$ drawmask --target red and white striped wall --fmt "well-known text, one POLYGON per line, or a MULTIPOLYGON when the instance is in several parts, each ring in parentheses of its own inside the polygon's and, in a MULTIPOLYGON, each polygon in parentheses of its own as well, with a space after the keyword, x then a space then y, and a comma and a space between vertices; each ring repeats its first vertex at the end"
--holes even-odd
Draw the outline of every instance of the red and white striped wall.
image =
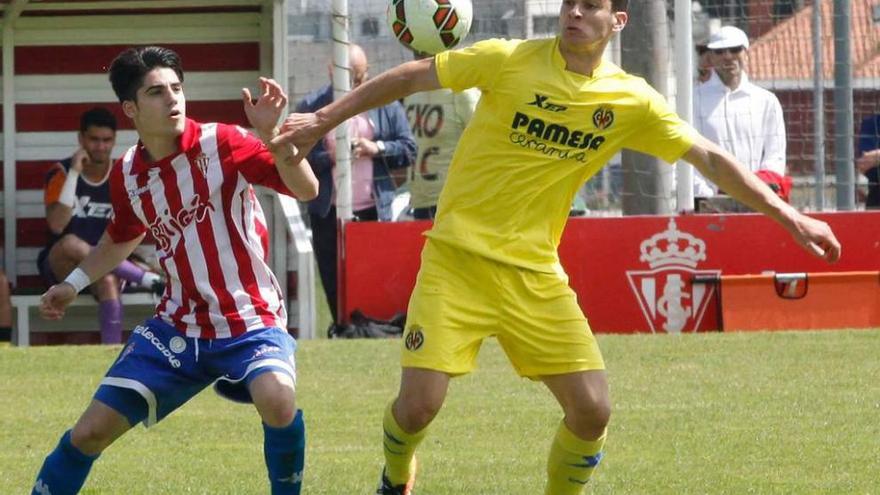
POLYGON ((3 198, 1 211, 5 270, 18 287, 39 285, 35 259, 47 236, 41 190, 47 168, 54 162, 73 154, 80 113, 96 105, 105 106, 116 114, 120 124, 114 158, 137 140, 130 122, 122 113, 105 73, 114 56, 127 47, 141 45, 163 45, 174 49, 182 56, 189 115, 197 120, 246 123, 240 100, 240 87, 255 88, 258 75, 274 76, 282 85, 287 83, 286 16, 283 0, 190 1, 122 1, 0 0, 3 11, 2 64, 3 115, 1 144, 3 164, 2 188, 3 198))

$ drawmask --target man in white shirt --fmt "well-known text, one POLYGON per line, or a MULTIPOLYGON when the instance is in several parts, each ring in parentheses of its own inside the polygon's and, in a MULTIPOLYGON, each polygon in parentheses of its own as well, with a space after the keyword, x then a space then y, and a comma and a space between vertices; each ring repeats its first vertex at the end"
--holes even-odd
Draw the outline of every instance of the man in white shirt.
MULTIPOLYGON (((751 83, 745 71, 748 59, 749 39, 743 31, 733 26, 725 26, 711 36, 707 46, 713 69, 710 77, 706 82, 695 87, 694 125, 699 132, 725 149, 754 172, 766 170, 762 175, 782 179, 785 175, 786 151, 786 135, 781 105, 774 94, 751 83)), ((718 193, 718 187, 695 170, 694 175, 694 195, 698 198, 712 197, 718 193)))

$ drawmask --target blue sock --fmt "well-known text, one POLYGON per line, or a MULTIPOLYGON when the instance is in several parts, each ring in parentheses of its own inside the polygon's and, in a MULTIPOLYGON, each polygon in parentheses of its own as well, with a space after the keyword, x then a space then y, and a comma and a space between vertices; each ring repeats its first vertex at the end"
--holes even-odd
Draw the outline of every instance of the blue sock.
POLYGON ((88 475, 93 463, 99 456, 89 456, 83 453, 70 443, 70 429, 62 437, 54 451, 48 455, 38 475, 31 495, 74 495, 78 493, 88 475))
POLYGON ((288 426, 280 428, 274 428, 263 423, 264 433, 264 455, 271 485, 271 495, 300 495, 304 467, 305 429, 302 412, 298 410, 293 421, 288 426))

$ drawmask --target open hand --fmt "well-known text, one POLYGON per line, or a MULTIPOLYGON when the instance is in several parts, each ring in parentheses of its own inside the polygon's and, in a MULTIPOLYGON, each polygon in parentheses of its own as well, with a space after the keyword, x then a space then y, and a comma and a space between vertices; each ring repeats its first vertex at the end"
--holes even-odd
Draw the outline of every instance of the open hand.
POLYGON ((261 93, 255 103, 248 88, 242 88, 242 96, 245 112, 249 122, 263 140, 268 142, 273 136, 280 117, 287 108, 288 100, 287 94, 275 80, 260 76, 259 80, 261 93))
POLYGON ((68 305, 75 299, 76 293, 73 287, 68 283, 64 282, 51 286, 47 292, 42 295, 39 310, 42 317, 49 320, 57 320, 62 318, 68 305))

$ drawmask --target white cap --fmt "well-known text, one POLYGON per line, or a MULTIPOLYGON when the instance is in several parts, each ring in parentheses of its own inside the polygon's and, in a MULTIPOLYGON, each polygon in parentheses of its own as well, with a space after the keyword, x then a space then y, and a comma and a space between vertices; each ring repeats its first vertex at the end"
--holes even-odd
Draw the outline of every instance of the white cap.
POLYGON ((750 47, 748 36, 740 29, 734 26, 723 26, 716 32, 711 34, 706 48, 711 50, 729 48, 733 48, 742 46, 746 49, 750 47))

